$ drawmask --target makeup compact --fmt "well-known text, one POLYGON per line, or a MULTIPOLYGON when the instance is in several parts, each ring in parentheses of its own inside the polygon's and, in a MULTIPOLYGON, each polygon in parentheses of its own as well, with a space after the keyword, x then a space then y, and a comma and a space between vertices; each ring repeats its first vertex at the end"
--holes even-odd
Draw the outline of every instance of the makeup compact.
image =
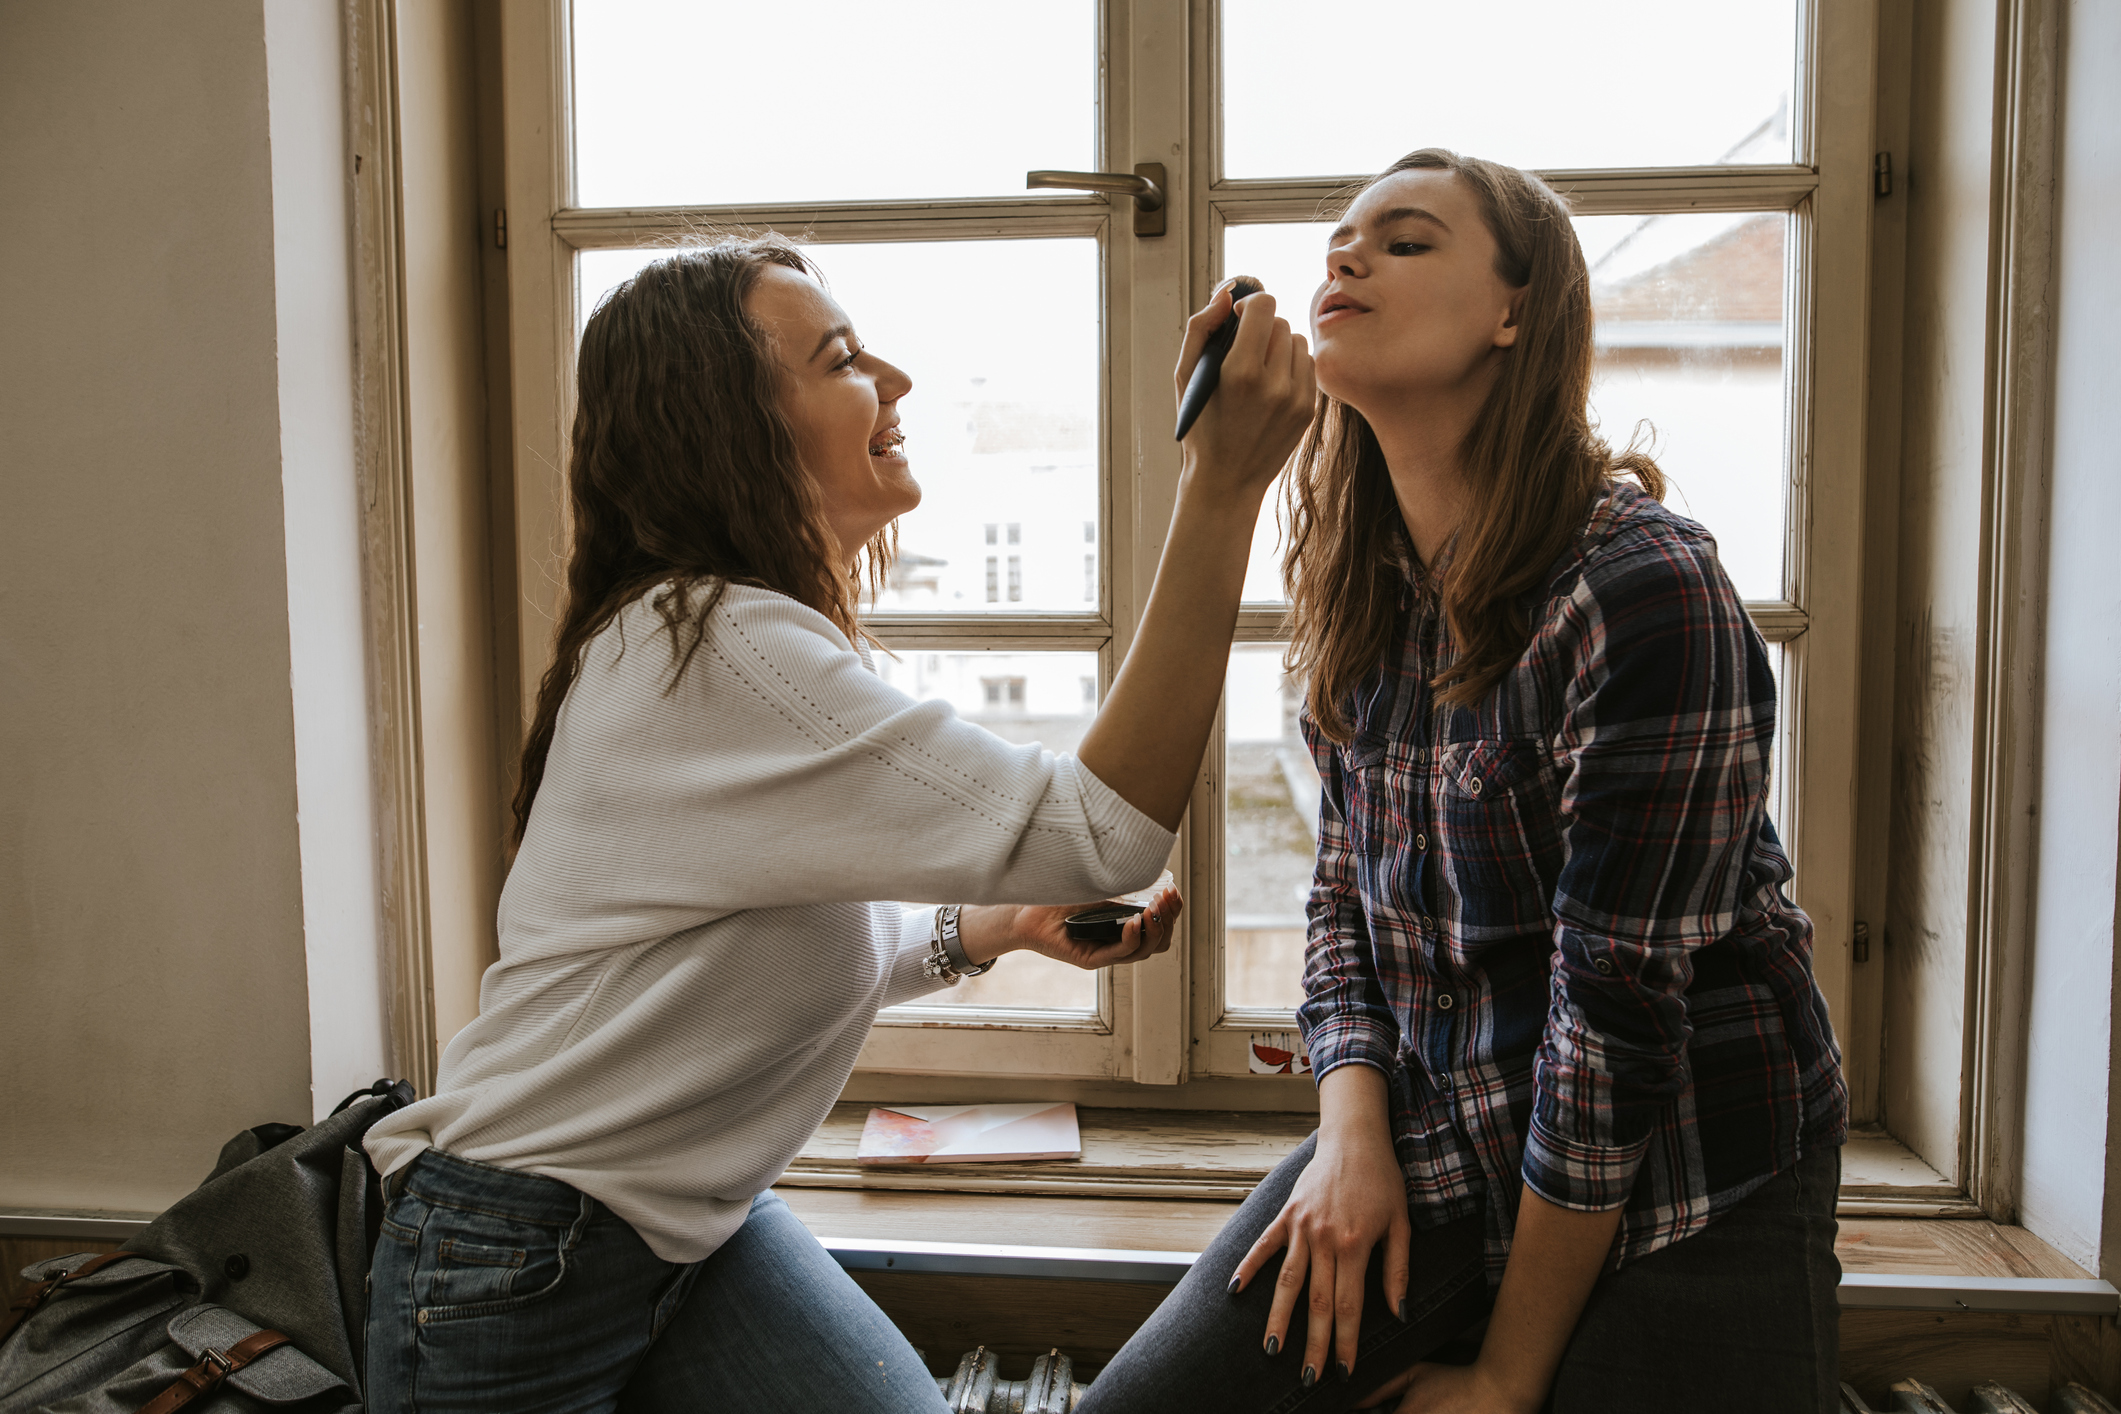
POLYGON ((1068 938, 1077 941, 1096 943, 1120 942, 1126 921, 1143 913, 1163 890, 1174 887, 1173 875, 1167 869, 1147 888, 1124 894, 1066 917, 1064 925, 1068 938))
POLYGON ((1096 943, 1113 943, 1121 939, 1125 923, 1145 911, 1144 904, 1105 904, 1067 917, 1064 924, 1067 934, 1072 940, 1096 943))

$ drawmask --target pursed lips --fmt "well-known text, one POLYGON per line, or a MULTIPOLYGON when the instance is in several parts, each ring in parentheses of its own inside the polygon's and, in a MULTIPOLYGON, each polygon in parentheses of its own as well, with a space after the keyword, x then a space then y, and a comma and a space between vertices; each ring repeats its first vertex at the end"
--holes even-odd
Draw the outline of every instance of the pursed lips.
POLYGON ((1331 293, 1321 301, 1315 321, 1322 324, 1333 318, 1370 312, 1368 308, 1343 293, 1331 293))

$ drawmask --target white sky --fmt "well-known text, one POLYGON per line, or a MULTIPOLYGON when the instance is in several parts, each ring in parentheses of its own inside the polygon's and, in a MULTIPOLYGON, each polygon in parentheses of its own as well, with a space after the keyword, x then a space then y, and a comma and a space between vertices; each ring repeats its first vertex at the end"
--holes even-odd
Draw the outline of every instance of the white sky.
MULTIPOLYGON (((799 10, 707 0, 581 0, 573 7, 578 202, 588 207, 1021 194, 1027 169, 1094 167, 1098 45, 1095 0, 810 0, 799 10)), ((1293 0, 1223 0, 1226 166, 1232 177, 1372 173, 1413 148, 1436 144, 1528 168, 1713 163, 1788 100, 1796 48, 1794 0, 1515 0, 1507 5, 1378 0, 1325 7, 1293 0)))
POLYGON ((1224 0, 1226 176, 1245 177, 1371 173, 1419 146, 1440 146, 1525 168, 1712 164, 1774 112, 1790 92, 1796 45, 1794 0, 1512 0, 1509 4, 1388 0, 1325 7, 1285 0, 1224 0))
POLYGON ((1097 45, 1094 0, 905 0, 889 5, 849 0, 809 0, 799 8, 693 0, 578 0, 574 7, 576 136, 580 205, 597 206, 868 199, 1023 193, 1027 169, 1094 167, 1097 45))

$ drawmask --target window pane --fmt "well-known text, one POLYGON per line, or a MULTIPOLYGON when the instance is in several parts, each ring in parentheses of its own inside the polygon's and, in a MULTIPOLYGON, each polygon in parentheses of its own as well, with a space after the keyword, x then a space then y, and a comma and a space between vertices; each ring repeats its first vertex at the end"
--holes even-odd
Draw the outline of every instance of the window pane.
MULTIPOLYGON (((948 701, 961 717, 1016 743, 1039 742, 1053 751, 1074 751, 1095 714, 1098 698, 1098 655, 1093 652, 935 652, 905 649, 894 655, 874 654, 879 676, 911 697, 948 701)), ((1026 952, 1008 953, 991 972, 921 998, 916 1005, 1049 1010, 1093 1014, 1098 1006, 1098 974, 1026 952)))
POLYGON ((1224 175, 1243 178, 1373 173, 1418 147, 1437 146, 1532 169, 1792 162, 1788 114, 1797 47, 1796 0, 1612 0, 1589 6, 1570 0, 1526 0, 1509 6, 1362 0, 1335 8, 1330 24, 1314 9, 1277 0, 1226 0, 1222 8, 1224 175))
MULTIPOLYGON (((923 490, 922 506, 900 520, 900 559, 878 607, 928 612, 1084 611, 1099 552, 1099 283, 1097 242, 1085 238, 819 245, 808 249, 866 346, 906 371, 915 385, 900 405, 906 450, 923 490), (1021 307, 1007 299, 965 298, 966 291, 1039 290, 1037 337, 1026 337, 1021 307)), ((586 314, 602 294, 666 250, 586 251, 580 257, 581 308, 586 314)))
POLYGON ((1247 644, 1233 648, 1226 681, 1225 718, 1225 1004, 1232 1008, 1293 1009, 1301 1000, 1305 912, 1314 867, 1320 786, 1316 769, 1295 725, 1302 689, 1282 673, 1283 644, 1247 644))
POLYGON ((848 0, 809 0, 796 11, 771 5, 702 4, 697 0, 579 0, 572 6, 577 200, 585 206, 705 205, 1023 194, 1028 168, 1094 169, 1098 45, 1095 0, 999 6, 982 0, 916 0, 890 7, 848 0))
MULTIPOLYGON (((1783 347, 1784 242, 1789 219, 1783 213, 1692 213, 1648 216, 1587 216, 1574 219, 1591 274, 1598 346, 1591 405, 1605 436, 1619 448, 1641 431, 1671 482, 1666 504, 1705 525, 1716 536, 1722 563, 1746 599, 1782 598, 1786 507, 1783 347)), ((1324 277, 1323 258, 1330 223, 1232 226, 1225 231, 1225 270, 1256 275, 1298 322, 1324 277)), ((1256 541, 1249 585, 1272 582, 1256 541)))

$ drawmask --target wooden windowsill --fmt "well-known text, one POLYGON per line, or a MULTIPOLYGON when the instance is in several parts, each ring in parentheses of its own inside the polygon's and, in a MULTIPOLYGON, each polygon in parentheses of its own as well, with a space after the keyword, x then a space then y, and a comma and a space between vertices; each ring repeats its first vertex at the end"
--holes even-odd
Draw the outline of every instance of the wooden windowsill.
POLYGON ((856 1158, 868 1103, 839 1103, 779 1183, 783 1187, 941 1193, 986 1193, 1088 1198, 1151 1198, 1237 1202, 1244 1197, 1316 1127, 1316 1117, 1307 1113, 1178 1111, 1079 1107, 1082 1153, 1080 1160, 946 1165, 860 1165, 856 1158))
MULTIPOLYGON (((861 1165, 856 1158, 869 1103, 845 1102, 837 1105, 780 1182, 781 1187, 913 1192, 1042 1195, 1058 1197, 1240 1201, 1316 1127, 1316 1115, 1300 1112, 1199 1111, 1078 1107, 1083 1153, 1079 1160, 948 1165, 861 1165)), ((1843 1178, 1838 1213, 1843 1218, 1982 1219, 1983 1213, 1958 1189, 1882 1130, 1858 1129, 1843 1150, 1843 1178)))

